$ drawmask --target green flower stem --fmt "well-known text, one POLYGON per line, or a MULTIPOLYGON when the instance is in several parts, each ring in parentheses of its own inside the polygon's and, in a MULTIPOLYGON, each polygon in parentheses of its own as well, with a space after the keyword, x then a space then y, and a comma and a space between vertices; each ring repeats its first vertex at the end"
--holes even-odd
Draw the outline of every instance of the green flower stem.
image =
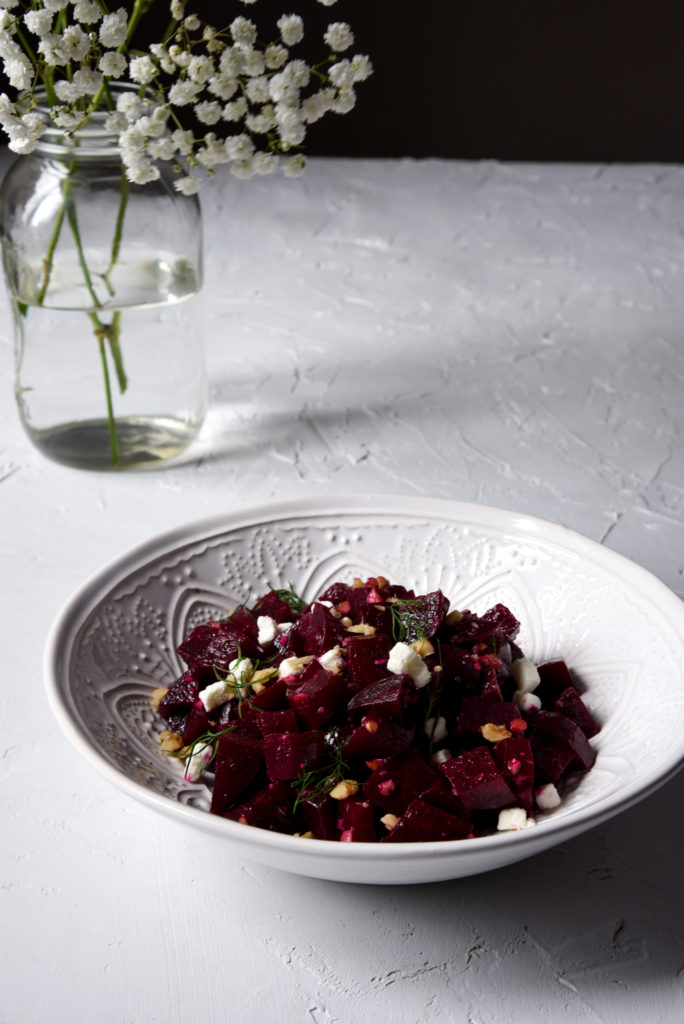
POLYGON ((66 208, 66 213, 75 243, 79 261, 83 274, 85 284, 95 307, 99 309, 102 305, 94 289, 92 281, 83 250, 78 222, 76 206, 70 181, 67 177, 65 181, 64 194, 64 204, 66 208))
POLYGON ((112 246, 109 266, 103 275, 105 283, 111 295, 115 294, 109 279, 109 278, 118 260, 121 244, 125 216, 130 190, 129 182, 123 167, 122 166, 121 177, 120 200, 112 246))
POLYGON ((96 314, 90 313, 89 315, 95 327, 95 334, 98 339, 99 350, 102 364, 107 408, 111 458, 114 466, 118 464, 119 458, 112 398, 110 378, 105 346, 106 329, 100 322, 96 314))

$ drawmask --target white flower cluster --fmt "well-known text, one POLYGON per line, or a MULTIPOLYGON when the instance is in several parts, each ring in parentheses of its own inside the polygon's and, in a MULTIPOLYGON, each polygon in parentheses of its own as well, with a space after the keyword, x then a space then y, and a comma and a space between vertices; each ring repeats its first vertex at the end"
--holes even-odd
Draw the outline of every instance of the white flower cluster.
MULTIPOLYGON (((272 172, 280 163, 286 175, 300 174, 305 162, 299 150, 305 140, 308 126, 329 113, 345 114, 355 106, 355 86, 372 75, 372 64, 366 55, 346 56, 355 44, 352 29, 344 21, 329 24, 322 38, 329 52, 318 64, 309 64, 291 53, 304 37, 304 22, 298 14, 283 14, 277 23, 278 37, 264 46, 258 42, 256 23, 239 14, 223 29, 211 26, 186 9, 185 0, 170 0, 174 30, 164 43, 151 44, 146 52, 129 52, 129 16, 123 6, 107 14, 96 0, 0 0, 0 57, 9 85, 19 93, 17 101, 0 94, 0 125, 8 136, 10 149, 25 154, 35 147, 49 122, 66 133, 73 133, 97 110, 108 110, 106 129, 117 134, 127 177, 140 185, 160 177, 159 162, 170 162, 176 171, 175 187, 185 195, 198 191, 204 175, 227 163, 239 178, 272 172), (37 109, 35 84, 43 87, 48 106, 37 109), (114 104, 108 82, 120 80, 114 104)), ((327 8, 337 0, 317 0, 327 8)), ((136 0, 131 22, 141 1, 136 0)))

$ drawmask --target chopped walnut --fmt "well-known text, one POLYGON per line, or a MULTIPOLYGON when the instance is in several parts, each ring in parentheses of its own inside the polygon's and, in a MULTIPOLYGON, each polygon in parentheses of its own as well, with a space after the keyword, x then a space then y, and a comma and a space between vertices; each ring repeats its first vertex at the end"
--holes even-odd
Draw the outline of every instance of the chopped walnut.
POLYGON ((456 609, 452 609, 447 615, 444 621, 447 626, 451 627, 456 625, 461 622, 463 616, 461 612, 456 609))
POLYGON ((277 668, 266 668, 264 669, 259 669, 251 674, 250 681, 253 688, 257 684, 262 684, 270 679, 274 678, 277 674, 277 668))
POLYGON ((383 576, 378 576, 376 579, 377 584, 377 588, 380 590, 385 588, 389 586, 389 580, 383 576))
POLYGON ((357 794, 359 790, 359 784, 354 780, 342 780, 333 787, 329 794, 334 800, 343 800, 357 794))
POLYGON ((387 829, 391 829, 395 827, 399 820, 397 816, 390 813, 388 813, 380 818, 381 823, 385 825, 387 829))
POLYGON ((352 621, 350 617, 345 615, 340 620, 341 625, 347 628, 352 627, 352 621))
POLYGON ((164 729, 160 734, 160 744, 163 750, 170 753, 182 749, 183 745, 182 737, 179 733, 164 729))
POLYGON ((484 739, 490 742, 496 743, 504 739, 510 738, 512 734, 505 726, 492 723, 487 723, 481 727, 480 731, 484 739))
POLYGON ((418 639, 409 644, 421 657, 425 657, 434 654, 435 649, 432 643, 426 638, 418 639))
POLYGON ((347 626, 347 632, 354 634, 359 634, 373 636, 376 632, 376 628, 368 623, 358 623, 358 624, 347 626))
POLYGON ((356 589, 365 588, 365 582, 358 577, 354 577, 352 584, 352 588, 356 589))
POLYGON ((157 688, 153 691, 151 699, 154 707, 158 708, 162 700, 167 693, 169 688, 161 687, 157 688))

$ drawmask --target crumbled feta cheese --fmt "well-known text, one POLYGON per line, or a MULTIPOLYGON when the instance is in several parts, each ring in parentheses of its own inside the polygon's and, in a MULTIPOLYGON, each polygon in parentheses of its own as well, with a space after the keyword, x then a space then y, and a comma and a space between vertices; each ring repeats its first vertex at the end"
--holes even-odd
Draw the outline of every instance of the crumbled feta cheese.
POLYGON ((558 807, 561 803, 561 798, 554 784, 549 783, 538 788, 535 792, 535 801, 538 807, 543 810, 549 810, 558 807))
POLYGON ((513 694, 513 701, 521 711, 539 710, 542 705, 540 698, 535 694, 531 692, 525 692, 517 690, 513 694))
POLYGON ((257 620, 258 634, 258 643, 263 647, 273 642, 277 634, 277 622, 270 616, 258 616, 257 620))
POLYGON ((184 777, 187 782, 198 782, 207 766, 211 760, 213 755, 213 744, 210 742, 200 746, 198 745, 188 759, 186 759, 184 777))
POLYGON ((439 766, 447 761, 452 759, 453 755, 451 751, 445 748, 443 748, 432 754, 430 758, 430 763, 435 766, 439 766))
POLYGON ((301 674, 305 666, 313 660, 313 656, 304 656, 302 657, 295 657, 285 658, 280 664, 278 668, 278 674, 279 678, 283 678, 287 676, 301 674))
POLYGON ((516 684, 517 690, 524 693, 531 692, 537 687, 540 681, 540 677, 536 666, 531 660, 526 657, 522 657, 513 661, 511 665, 511 674, 516 684))
POLYGON ((387 665, 388 671, 394 674, 408 674, 413 678, 417 688, 421 688, 427 685, 431 678, 429 670, 421 658, 411 646, 403 642, 397 642, 390 651, 387 665))
POLYGON ((448 733, 446 720, 443 716, 427 718, 424 727, 425 734, 434 742, 437 743, 446 738, 448 733))
POLYGON ((232 660, 228 667, 233 680, 237 685, 242 685, 248 682, 253 674, 254 668, 252 660, 246 657, 243 657, 232 660))
POLYGON ((496 829, 500 831, 518 830, 534 826, 535 822, 534 819, 528 819, 525 810, 519 807, 511 807, 500 810, 496 829))
POLYGON ((343 655, 340 645, 336 646, 320 655, 318 660, 322 667, 335 674, 340 674, 343 669, 345 664, 343 655))
POLYGON ((227 702, 234 694, 234 690, 226 680, 221 680, 210 684, 199 693, 199 697, 206 711, 211 711, 227 702))

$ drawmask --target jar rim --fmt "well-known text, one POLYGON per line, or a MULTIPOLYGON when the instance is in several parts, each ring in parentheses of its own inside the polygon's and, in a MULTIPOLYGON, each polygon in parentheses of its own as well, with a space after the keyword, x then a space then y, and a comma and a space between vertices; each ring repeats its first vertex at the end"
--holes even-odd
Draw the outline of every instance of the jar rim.
MULTIPOLYGON (((95 156, 110 157, 118 154, 118 132, 105 126, 106 119, 112 114, 112 110, 98 108, 89 114, 82 127, 70 131, 55 125, 50 121, 50 106, 47 101, 47 91, 41 87, 33 94, 36 101, 36 109, 45 120, 45 126, 36 146, 37 152, 50 155, 63 155, 67 152, 73 154, 76 150, 79 156, 95 156)), ((108 83, 110 90, 116 94, 132 93, 139 94, 140 86, 128 81, 108 83)))

